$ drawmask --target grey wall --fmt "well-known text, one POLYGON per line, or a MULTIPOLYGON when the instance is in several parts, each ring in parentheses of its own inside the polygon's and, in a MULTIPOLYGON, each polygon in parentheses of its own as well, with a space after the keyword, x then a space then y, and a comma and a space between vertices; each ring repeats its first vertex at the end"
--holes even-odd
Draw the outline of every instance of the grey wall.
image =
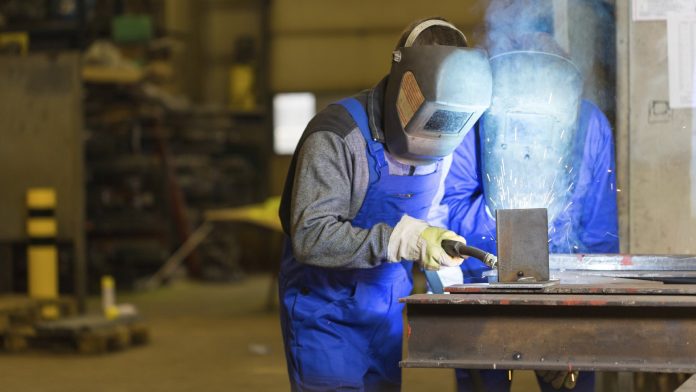
POLYGON ((58 55, 32 55, 25 57, 0 56, 0 144, 0 156, 2 160, 0 167, 0 182, 3 186, 0 196, 0 242, 22 241, 27 239, 25 228, 26 216, 25 194, 29 187, 51 187, 56 189, 57 203, 58 238, 71 241, 75 247, 76 267, 76 290, 78 294, 84 293, 84 191, 85 187, 83 162, 82 96, 79 58, 77 54, 62 54, 58 55))
POLYGON ((643 22, 633 22, 630 17, 630 2, 618 2, 620 21, 618 41, 619 47, 619 150, 622 154, 618 173, 629 180, 622 183, 626 205, 624 220, 628 225, 629 251, 633 253, 657 253, 690 254, 696 252, 696 210, 692 168, 694 164, 694 134, 693 111, 689 109, 672 110, 665 115, 658 115, 653 105, 669 101, 668 80, 667 29, 665 21, 643 22))
MULTIPOLYGON (((311 91, 317 95, 317 105, 319 109, 341 97, 352 94, 375 85, 389 70, 391 53, 403 29, 414 20, 430 16, 441 16, 450 20, 463 30, 473 44, 481 33, 475 31, 482 23, 488 1, 471 1, 443 0, 435 2, 386 0, 354 0, 349 2, 332 0, 274 0, 271 4, 270 27, 270 87, 272 92, 301 91, 311 91)), ((280 194, 290 160, 288 156, 273 156, 270 165, 270 190, 272 194, 280 194)))
POLYGON ((233 50, 236 39, 244 35, 249 35, 255 38, 259 51, 261 47, 261 1, 241 0, 170 0, 165 8, 165 22, 167 29, 175 33, 183 46, 179 52, 176 60, 181 90, 198 102, 223 105, 228 102, 229 86, 229 69, 233 61, 233 50))
POLYGON ((0 181, 3 185, 0 201, 0 240, 21 240, 25 238, 25 192, 30 187, 54 187, 57 191, 58 206, 57 211, 59 237, 72 239, 82 233, 84 181, 82 162, 82 140, 81 83, 79 77, 79 63, 77 55, 62 55, 56 58, 42 55, 33 55, 26 57, 0 56, 0 132, 1 136, 0 153, 3 163, 0 167, 0 181))
POLYGON ((355 0, 348 3, 331 0, 274 0, 271 9, 271 87, 273 91, 355 92, 373 86, 388 72, 391 52, 403 29, 414 20, 430 16, 441 16, 450 20, 463 30, 470 37, 474 28, 481 25, 487 2, 483 1, 468 1, 446 0, 435 2, 387 0, 374 1, 366 0, 355 0))

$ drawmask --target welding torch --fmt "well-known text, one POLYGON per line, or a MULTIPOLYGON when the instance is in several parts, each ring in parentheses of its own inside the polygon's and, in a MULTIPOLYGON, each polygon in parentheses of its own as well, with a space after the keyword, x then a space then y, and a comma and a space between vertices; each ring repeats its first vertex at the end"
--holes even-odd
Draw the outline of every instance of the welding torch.
POLYGON ((440 243, 442 247, 449 256, 454 257, 473 257, 482 261, 491 268, 496 268, 497 264, 497 257, 490 253, 484 251, 475 247, 469 246, 462 242, 451 240, 444 240, 440 243))

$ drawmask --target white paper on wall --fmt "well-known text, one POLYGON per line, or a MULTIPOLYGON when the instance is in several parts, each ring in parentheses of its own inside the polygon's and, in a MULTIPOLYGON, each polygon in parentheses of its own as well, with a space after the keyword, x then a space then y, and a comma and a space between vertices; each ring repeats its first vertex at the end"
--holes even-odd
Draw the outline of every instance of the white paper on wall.
POLYGON ((694 77, 696 62, 694 57, 696 54, 696 13, 686 14, 669 13, 667 21, 668 37, 669 86, 670 108, 690 108, 696 106, 696 100, 694 96, 694 83, 696 80, 694 77))
POLYGON ((671 12, 683 14, 689 14, 696 13, 696 0, 633 0, 632 6, 633 20, 636 21, 644 21, 667 20, 667 14, 671 12))

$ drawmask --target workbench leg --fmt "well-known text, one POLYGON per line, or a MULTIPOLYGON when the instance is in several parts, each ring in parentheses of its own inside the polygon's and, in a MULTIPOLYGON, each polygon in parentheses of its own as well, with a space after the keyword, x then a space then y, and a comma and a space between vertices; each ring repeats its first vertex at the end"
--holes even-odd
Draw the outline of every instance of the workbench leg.
POLYGON ((635 390, 634 373, 626 372, 618 372, 618 390, 622 392, 634 392, 635 390))

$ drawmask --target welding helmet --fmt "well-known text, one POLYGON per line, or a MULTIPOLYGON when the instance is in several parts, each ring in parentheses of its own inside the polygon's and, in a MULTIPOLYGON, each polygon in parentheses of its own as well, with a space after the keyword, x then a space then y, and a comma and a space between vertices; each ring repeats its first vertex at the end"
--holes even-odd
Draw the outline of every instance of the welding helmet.
POLYGON ((465 39, 464 35, 448 22, 437 19, 429 19, 413 28, 404 45, 394 52, 385 95, 385 140, 388 151, 401 162, 413 165, 421 165, 431 163, 452 153, 490 104, 492 85, 492 77, 486 52, 478 49, 441 45, 412 45, 422 31, 432 26, 446 26, 455 30, 465 39))
POLYGON ((523 208, 548 208, 549 223, 568 205, 582 156, 577 141, 577 119, 582 89, 582 77, 576 66, 567 59, 559 55, 532 51, 513 51, 494 56, 490 60, 493 77, 493 93, 491 107, 483 117, 481 129, 482 159, 482 172, 487 206, 494 215, 496 209, 523 208))

